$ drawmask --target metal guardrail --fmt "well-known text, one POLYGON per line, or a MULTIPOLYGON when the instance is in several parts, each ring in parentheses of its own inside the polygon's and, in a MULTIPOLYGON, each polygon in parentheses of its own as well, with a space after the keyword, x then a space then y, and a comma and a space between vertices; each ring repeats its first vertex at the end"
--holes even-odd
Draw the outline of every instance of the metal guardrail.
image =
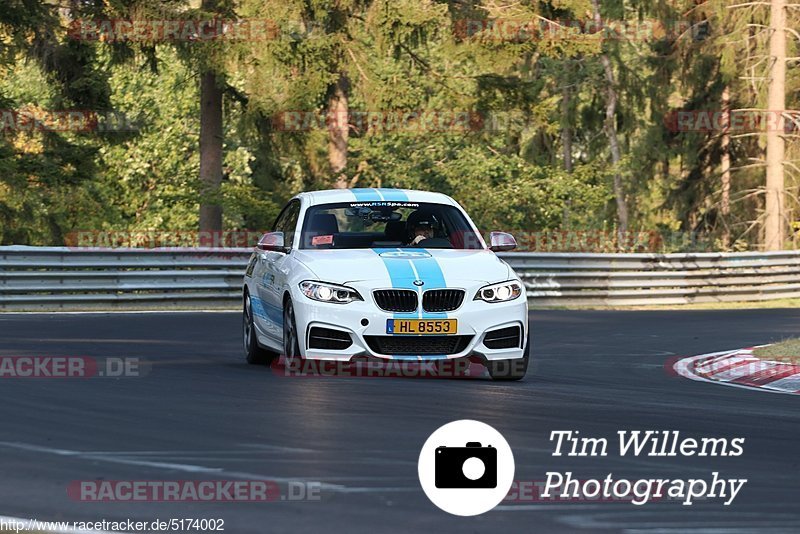
POLYGON ((529 302, 537 306, 563 306, 586 305, 636 306, 656 304, 677 304, 767 300, 800 297, 800 250, 774 252, 645 254, 530 253, 513 253, 503 256, 521 277, 526 285, 529 302))
POLYGON ((240 302, 243 275, 251 249, 83 249, 72 249, 65 247, 41 247, 12 246, 0 248, 0 310, 25 310, 46 309, 51 310, 127 308, 231 306, 240 302))
MULTIPOLYGON (((235 307, 240 300, 242 277, 251 249, 72 249, 61 247, 38 247, 13 246, 0 248, 0 310, 39 309, 59 310, 121 307, 132 308, 218 306, 235 307)), ((610 305, 617 306, 747 301, 800 297, 800 251, 773 252, 666 254, 508 253, 501 255, 524 280, 530 305, 537 307, 588 305, 610 305)))

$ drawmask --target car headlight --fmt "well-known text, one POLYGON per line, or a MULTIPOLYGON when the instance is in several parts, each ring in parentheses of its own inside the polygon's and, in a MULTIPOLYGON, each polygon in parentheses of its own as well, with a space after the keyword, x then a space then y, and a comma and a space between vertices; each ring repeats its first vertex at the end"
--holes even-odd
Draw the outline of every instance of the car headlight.
POLYGON ((299 284, 300 288, 304 295, 311 299, 324 302, 343 304, 349 303, 354 301, 363 300, 359 293, 354 289, 344 286, 322 282, 308 281, 304 281, 299 284))
POLYGON ((507 281, 500 283, 494 284, 483 287, 477 293, 474 300, 482 300, 490 303, 499 302, 504 302, 516 299, 522 294, 522 285, 516 281, 507 281))

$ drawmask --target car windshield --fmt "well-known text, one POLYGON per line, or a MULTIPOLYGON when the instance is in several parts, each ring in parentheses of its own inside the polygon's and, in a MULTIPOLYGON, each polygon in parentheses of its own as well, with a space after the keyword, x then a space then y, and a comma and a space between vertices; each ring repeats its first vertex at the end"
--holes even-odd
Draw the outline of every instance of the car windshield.
POLYGON ((451 205, 431 203, 376 201, 372 202, 350 202, 312 206, 307 210, 302 230, 300 247, 304 249, 351 249, 413 247, 434 248, 483 249, 481 240, 459 209, 451 205))

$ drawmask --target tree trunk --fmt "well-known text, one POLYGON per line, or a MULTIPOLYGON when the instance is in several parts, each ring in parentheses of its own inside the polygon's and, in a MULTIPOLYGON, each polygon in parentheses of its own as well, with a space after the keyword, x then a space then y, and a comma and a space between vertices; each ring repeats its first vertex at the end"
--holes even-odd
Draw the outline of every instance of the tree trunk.
POLYGON ((201 100, 200 119, 200 178, 202 187, 199 223, 199 231, 218 231, 222 229, 222 208, 218 200, 218 196, 222 178, 222 147, 223 143, 222 124, 222 92, 217 83, 217 76, 212 72, 206 72, 201 75, 201 87, 200 96, 201 100))
MULTIPOLYGON (((607 84, 606 93, 606 104, 604 130, 608 138, 612 161, 615 168, 613 180, 613 189, 616 199, 618 223, 618 232, 622 242, 622 235, 628 231, 628 211, 622 183, 622 178, 619 168, 621 156, 616 127, 616 112, 617 102, 616 83, 611 63, 608 54, 602 53, 600 57, 603 66, 607 84)), ((598 0, 592 0, 594 15, 594 21, 598 28, 602 26, 598 0)))
POLYGON ((784 172, 783 165, 785 145, 780 126, 784 122, 781 118, 785 107, 786 55, 786 38, 785 34, 786 16, 785 0, 771 0, 770 31, 770 57, 771 61, 768 94, 767 113, 772 114, 774 120, 767 121, 766 168, 766 199, 764 229, 764 249, 770 251, 779 250, 783 248, 786 237, 786 229, 784 197, 784 172))
POLYGON ((729 124, 730 102, 730 96, 729 87, 727 86, 723 89, 722 98, 723 126, 721 145, 722 154, 721 157, 721 206, 720 210, 722 222, 724 228, 722 237, 723 245, 726 249, 730 247, 730 229, 729 225, 730 205, 731 169, 730 158, 730 139, 729 124))
MULTIPOLYGON (((572 130, 569 118, 569 112, 571 99, 570 88, 566 79, 562 91, 561 110, 562 130, 561 128, 562 151, 565 171, 570 175, 573 171, 572 148, 572 130)), ((570 198, 566 198, 562 216, 562 227, 566 229, 568 227, 571 208, 572 203, 570 198)))
POLYGON ((572 149, 572 129, 569 120, 569 110, 571 97, 569 87, 565 86, 562 90, 561 115, 562 115, 562 128, 561 132, 563 153, 564 167, 566 172, 571 174, 573 170, 572 149))
MULTIPOLYGON (((199 218, 199 231, 222 231, 222 209, 218 199, 222 176, 223 127, 222 110, 222 91, 218 82, 217 75, 211 71, 203 71, 200 75, 200 132, 199 136, 201 196, 199 218)), ((202 10, 213 12, 218 8, 217 0, 202 0, 202 10)))
POLYGON ((337 81, 331 88, 328 99, 328 112, 331 124, 328 130, 329 136, 328 150, 329 161, 333 175, 336 176, 334 186, 338 188, 345 188, 349 186, 348 179, 344 171, 347 165, 349 132, 349 82, 346 76, 342 73, 337 81))

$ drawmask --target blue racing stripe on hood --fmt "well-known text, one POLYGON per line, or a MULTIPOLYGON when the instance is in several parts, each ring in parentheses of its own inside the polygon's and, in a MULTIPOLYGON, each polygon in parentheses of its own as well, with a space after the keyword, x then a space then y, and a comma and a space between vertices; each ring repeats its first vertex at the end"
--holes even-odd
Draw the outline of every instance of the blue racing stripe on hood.
MULTIPOLYGON (((434 257, 413 258, 379 256, 384 252, 403 252, 403 249, 396 248, 390 249, 373 249, 382 260, 391 280, 392 288, 397 289, 407 289, 417 292, 420 296, 420 305, 423 290, 445 288, 446 284, 444 276, 438 263, 434 257), (418 279, 422 280, 425 284, 421 288, 414 285, 413 281, 418 279)), ((447 318, 447 314, 440 312, 427 312, 423 310, 420 312, 402 312, 394 313, 394 318, 419 318, 428 319, 447 318)), ((423 249, 418 249, 413 251, 431 254, 423 249)))
MULTIPOLYGON (((413 280, 420 279, 425 282, 424 289, 433 289, 446 287, 444 276, 438 263, 433 256, 422 258, 385 257, 379 255, 384 252, 403 252, 403 249, 395 248, 377 249, 373 249, 381 258, 391 280, 392 288, 413 290, 419 294, 421 307, 422 289, 413 284, 413 280)), ((396 312, 391 315, 395 319, 443 319, 448 317, 446 313, 438 312, 427 312, 422 310, 414 312, 396 312)), ((392 355, 391 358, 397 360, 434 360, 447 359, 447 355, 392 355)), ((418 252, 430 253, 419 248, 418 252)))
MULTIPOLYGON (((419 275, 419 278, 425 282, 424 289, 438 289, 447 287, 443 272, 438 262, 432 254, 430 257, 422 258, 415 258, 409 261, 413 262, 414 267, 419 275)), ((430 254, 430 252, 424 249, 417 250, 430 254)))
MULTIPOLYGON (((438 289, 442 289, 447 287, 443 272, 437 260, 432 256, 425 258, 417 258, 409 260, 415 269, 419 279, 425 283, 421 290, 438 289)), ((447 313, 441 312, 429 312, 423 311, 423 318, 428 318, 432 319, 439 318, 448 318, 447 313)), ((419 250, 430 254, 425 249, 419 250)))
POLYGON ((406 258, 402 258, 386 257, 380 256, 384 252, 395 252, 401 249, 393 248, 374 248, 373 251, 377 253, 383 262, 391 280, 392 288, 399 289, 407 289, 418 290, 412 283, 416 278, 414 271, 406 258))

